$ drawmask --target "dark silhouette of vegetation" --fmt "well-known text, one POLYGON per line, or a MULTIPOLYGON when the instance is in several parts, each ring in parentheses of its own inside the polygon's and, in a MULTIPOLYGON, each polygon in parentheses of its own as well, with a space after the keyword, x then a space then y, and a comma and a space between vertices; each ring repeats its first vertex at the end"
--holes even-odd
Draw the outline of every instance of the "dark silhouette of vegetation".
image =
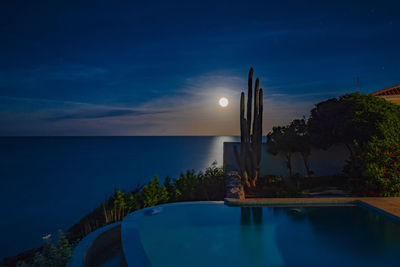
POLYGON ((313 171, 310 169, 309 158, 311 154, 312 144, 312 139, 308 129, 308 125, 306 120, 307 119, 304 118, 300 119, 296 119, 290 124, 289 129, 292 129, 288 132, 292 132, 294 141, 293 142, 294 150, 299 153, 302 157, 303 161, 306 171, 307 175, 310 176, 313 174, 313 171))
POLYGON ((277 198, 286 197, 297 197, 302 193, 294 186, 285 182, 285 181, 282 177, 271 175, 260 177, 257 186, 257 190, 254 190, 258 197, 273 197, 277 198))
POLYGON ((56 244, 51 243, 51 235, 44 237, 44 244, 41 250, 35 254, 34 258, 32 263, 27 263, 22 261, 17 264, 20 267, 32 267, 30 266, 41 267, 65 266, 72 256, 72 253, 74 245, 68 240, 63 232, 59 230, 58 236, 58 240, 56 244))
POLYGON ((310 131, 318 147, 325 148, 335 144, 344 144, 349 149, 350 157, 343 171, 350 180, 350 188, 354 194, 369 196, 398 196, 400 191, 399 159, 400 125, 400 107, 383 99, 370 95, 353 93, 342 96, 338 99, 333 99, 317 104, 309 119, 310 131))
POLYGON ((348 148, 350 153, 353 153, 352 147, 354 138, 354 134, 349 134, 351 131, 349 123, 349 109, 343 101, 333 98, 315 105, 315 108, 311 110, 311 115, 308 121, 309 131, 313 139, 313 144, 318 148, 323 149, 327 149, 333 145, 338 144, 343 144, 348 148))
POLYGON ((361 94, 357 92, 345 95, 316 104, 309 119, 294 120, 290 125, 283 127, 275 127, 267 136, 268 151, 275 155, 280 153, 285 156, 290 175, 292 177, 291 156, 297 152, 302 155, 305 167, 308 175, 312 174, 308 160, 313 146, 322 149, 327 149, 333 145, 342 144, 346 146, 349 152, 350 156, 344 168, 344 174, 349 180, 349 189, 355 194, 367 196, 398 196, 400 192, 400 167, 399 163, 400 123, 400 107, 383 99, 371 95, 361 94))
POLYGON ((358 93, 347 94, 337 99, 335 98, 317 104, 315 108, 311 111, 311 116, 309 120, 309 131, 313 138, 314 144, 319 148, 325 149, 335 144, 344 144, 348 149, 351 155, 354 155, 354 145, 355 141, 360 145, 364 145, 375 137, 379 139, 391 139, 394 141, 399 138, 400 130, 400 126, 399 113, 400 107, 383 99, 370 95, 362 94, 358 93))
POLYGON ((274 155, 283 154, 286 160, 286 165, 289 171, 289 176, 292 177, 292 156, 296 152, 295 141, 296 143, 295 133, 292 128, 288 126, 284 127, 277 126, 279 127, 273 127, 272 132, 267 134, 267 138, 268 152, 274 155))
POLYGON ((308 127, 306 119, 302 118, 303 119, 297 119, 291 122, 290 125, 282 127, 273 127, 272 131, 267 134, 267 138, 268 152, 274 155, 281 154, 285 157, 286 161, 286 165, 289 171, 289 176, 292 177, 293 176, 292 167, 292 157, 295 153, 299 153, 302 157, 306 172, 308 176, 313 174, 312 170, 310 169, 309 158, 311 154, 311 150, 312 146, 311 141, 311 137, 308 131, 308 127))
POLYGON ((234 150, 236 160, 240 168, 241 179, 243 184, 248 188, 255 188, 259 175, 260 164, 261 158, 262 136, 263 97, 263 90, 259 86, 259 79, 256 78, 254 89, 254 109, 252 113, 253 72, 253 69, 250 68, 248 80, 247 114, 245 118, 245 111, 246 107, 245 102, 245 93, 241 92, 240 109, 240 121, 241 141, 240 154, 235 145, 234 150))
POLYGON ((172 200, 177 201, 183 201, 206 200, 223 200, 225 193, 225 173, 223 169, 217 167, 214 163, 212 166, 206 169, 204 173, 200 171, 197 175, 193 170, 181 174, 179 179, 174 179, 172 185, 172 191, 168 193, 172 195, 178 195, 178 197, 172 200))

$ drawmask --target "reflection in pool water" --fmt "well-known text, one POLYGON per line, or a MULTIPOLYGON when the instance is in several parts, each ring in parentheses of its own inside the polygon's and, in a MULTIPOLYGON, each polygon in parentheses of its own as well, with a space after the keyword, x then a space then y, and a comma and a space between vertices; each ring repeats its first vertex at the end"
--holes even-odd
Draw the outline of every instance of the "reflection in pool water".
MULTIPOLYGON (((163 206, 163 212, 154 216, 146 216, 142 210, 128 216, 123 223, 127 224, 135 222, 146 255, 152 266, 311 266, 399 266, 398 256, 400 251, 400 224, 366 208, 356 206, 300 207, 300 212, 292 207, 229 207, 222 204, 205 202, 196 204, 175 204, 163 206)), ((122 242, 126 254, 136 253, 122 242)), ((123 227, 122 235, 128 237, 130 232, 123 227)), ((134 265, 130 260, 136 257, 128 257, 128 263, 134 265)))

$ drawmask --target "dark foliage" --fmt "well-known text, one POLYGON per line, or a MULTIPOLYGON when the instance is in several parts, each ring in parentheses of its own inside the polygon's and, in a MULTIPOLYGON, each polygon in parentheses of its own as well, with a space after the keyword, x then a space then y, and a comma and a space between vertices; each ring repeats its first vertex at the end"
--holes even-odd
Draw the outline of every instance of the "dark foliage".
POLYGON ((334 98, 324 102, 319 103, 311 112, 311 116, 309 120, 309 131, 313 138, 314 143, 317 147, 325 149, 334 144, 342 144, 346 145, 352 155, 354 154, 354 144, 355 140, 359 145, 364 145, 375 137, 379 139, 388 139, 398 141, 400 134, 400 107, 383 99, 370 95, 355 93, 342 96, 338 99, 334 98))

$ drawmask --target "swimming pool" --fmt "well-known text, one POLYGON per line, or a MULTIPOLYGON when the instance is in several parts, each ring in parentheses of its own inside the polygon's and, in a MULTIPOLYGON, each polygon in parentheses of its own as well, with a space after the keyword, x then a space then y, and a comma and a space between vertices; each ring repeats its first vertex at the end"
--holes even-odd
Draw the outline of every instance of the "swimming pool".
POLYGON ((220 202, 194 202, 161 205, 160 212, 150 215, 149 209, 139 210, 127 216, 122 223, 121 235, 122 247, 125 259, 129 266, 311 266, 400 266, 400 224, 393 220, 370 209, 355 205, 333 206, 267 207, 229 207, 220 202))

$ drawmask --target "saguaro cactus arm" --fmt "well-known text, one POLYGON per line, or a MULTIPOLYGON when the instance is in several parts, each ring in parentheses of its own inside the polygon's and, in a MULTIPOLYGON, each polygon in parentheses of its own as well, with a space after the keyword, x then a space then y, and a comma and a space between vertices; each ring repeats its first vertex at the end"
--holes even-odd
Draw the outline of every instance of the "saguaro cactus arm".
POLYGON ((248 187, 255 187, 258 179, 260 166, 261 157, 262 135, 262 124, 263 102, 263 94, 262 89, 259 88, 259 78, 256 79, 254 89, 254 106, 252 106, 253 86, 253 70, 251 67, 249 71, 248 88, 247 111, 247 116, 245 119, 245 113, 246 109, 245 102, 245 96, 244 92, 241 93, 240 106, 240 112, 241 144, 240 155, 235 145, 234 150, 236 159, 241 171, 242 182, 248 187))
MULTIPOLYGON (((247 127, 249 136, 248 137, 250 138, 251 127, 252 109, 252 90, 253 72, 253 68, 250 68, 249 72, 248 83, 248 91, 247 110, 247 127)), ((243 91, 242 94, 244 95, 243 91)))

